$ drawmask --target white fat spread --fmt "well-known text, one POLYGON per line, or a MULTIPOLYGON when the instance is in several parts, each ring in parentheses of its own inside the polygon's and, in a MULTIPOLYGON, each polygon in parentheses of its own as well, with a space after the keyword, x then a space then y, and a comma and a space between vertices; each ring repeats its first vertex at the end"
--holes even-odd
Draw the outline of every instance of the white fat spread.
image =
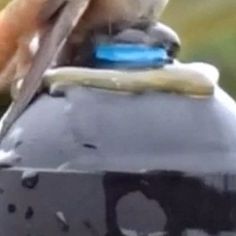
POLYGON ((176 60, 175 60, 173 65, 168 65, 163 68, 163 70, 164 70, 173 76, 179 77, 183 77, 187 79, 207 81, 213 85, 215 85, 218 83, 220 75, 219 71, 215 66, 205 63, 200 62, 186 63, 182 63, 176 60))
POLYGON ((150 90, 161 91, 176 92, 189 95, 200 96, 212 95, 214 92, 214 88, 217 84, 219 79, 219 72, 217 68, 211 65, 204 63, 181 63, 176 60, 173 64, 167 65, 162 68, 157 69, 129 71, 102 69, 81 68, 75 67, 63 67, 49 70, 45 73, 44 78, 45 84, 50 88, 52 87, 54 91, 58 88, 65 87, 66 83, 71 86, 71 84, 83 86, 88 86, 122 91, 123 90, 132 92, 150 90))

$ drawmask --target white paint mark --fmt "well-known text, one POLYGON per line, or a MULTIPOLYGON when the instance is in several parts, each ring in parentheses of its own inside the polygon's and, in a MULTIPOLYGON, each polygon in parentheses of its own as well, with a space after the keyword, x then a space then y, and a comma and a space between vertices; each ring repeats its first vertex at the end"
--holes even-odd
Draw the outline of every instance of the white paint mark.
POLYGON ((1 150, 0 151, 0 161, 14 157, 16 154, 14 150, 7 151, 1 150))
POLYGON ((14 147, 19 143, 24 130, 22 129, 24 128, 19 127, 15 127, 10 133, 8 137, 9 142, 13 143, 14 147))
POLYGON ((15 165, 19 162, 20 162, 22 158, 13 150, 7 151, 1 149, 0 152, 0 168, 6 168, 11 167, 15 165))

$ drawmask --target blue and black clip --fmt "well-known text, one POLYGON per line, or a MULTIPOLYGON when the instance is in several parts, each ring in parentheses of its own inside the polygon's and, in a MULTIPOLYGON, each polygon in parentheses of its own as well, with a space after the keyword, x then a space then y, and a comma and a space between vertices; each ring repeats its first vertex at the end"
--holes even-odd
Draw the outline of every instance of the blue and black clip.
POLYGON ((117 43, 114 44, 110 43, 104 43, 96 46, 94 54, 95 62, 96 67, 101 68, 108 68, 139 69, 154 68, 158 68, 162 67, 166 64, 172 63, 172 58, 170 58, 165 48, 160 46, 153 46, 142 44, 117 43))

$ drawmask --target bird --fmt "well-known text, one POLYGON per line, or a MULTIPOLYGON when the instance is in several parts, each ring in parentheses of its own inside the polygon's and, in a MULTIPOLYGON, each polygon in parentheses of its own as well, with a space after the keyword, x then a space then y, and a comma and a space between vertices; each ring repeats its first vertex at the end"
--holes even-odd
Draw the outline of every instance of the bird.
MULTIPOLYGON (((0 92, 9 89, 12 81, 20 77, 24 77, 28 70, 33 59, 28 45, 37 32, 42 35, 44 31, 51 23, 51 19, 67 4, 72 6, 74 2, 84 2, 81 0, 12 0, 0 13, 0 83, 0 92)), ((129 24, 140 22, 149 22, 158 17, 168 2, 168 0, 111 0, 88 0, 86 4, 87 10, 77 26, 76 27, 70 39, 70 44, 72 45, 74 41, 76 45, 83 41, 85 34, 91 30, 103 26, 112 27, 112 24, 118 23, 125 27, 129 24)))
POLYGON ((0 60, 0 79, 7 79, 12 81, 11 76, 15 79, 19 77, 23 77, 23 82, 18 95, 0 121, 0 141, 4 137, 11 126, 25 110, 37 92, 42 82, 44 72, 52 65, 53 61, 62 49, 65 44, 70 45, 82 43, 86 37, 90 32, 100 28, 107 28, 111 30, 115 24, 119 28, 124 28, 139 24, 148 24, 156 21, 166 6, 169 0, 14 0, 1 12, 0 19, 0 26, 3 25, 2 31, 6 30, 6 36, 2 37, 0 32, 0 45, 2 40, 8 39, 13 41, 8 45, 12 47, 0 60), (35 55, 31 55, 29 48, 30 41, 37 35, 39 35, 39 47, 35 55), (9 26, 17 24, 8 34, 9 26))

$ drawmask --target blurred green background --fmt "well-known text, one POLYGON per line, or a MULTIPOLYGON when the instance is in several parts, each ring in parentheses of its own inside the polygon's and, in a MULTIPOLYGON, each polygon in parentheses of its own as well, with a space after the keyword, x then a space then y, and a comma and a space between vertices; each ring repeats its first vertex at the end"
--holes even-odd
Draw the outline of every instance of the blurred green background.
POLYGON ((182 42, 182 48, 180 56, 181 60, 186 61, 202 61, 211 63, 217 66, 221 73, 220 84, 236 99, 236 58, 235 60, 236 52, 236 0, 169 0, 170 3, 164 15, 162 20, 173 28, 174 28, 181 38, 182 42))
MULTIPOLYGON (((220 83, 230 94, 236 98, 236 68, 235 64, 236 46, 236 0, 171 0, 168 7, 162 18, 163 22, 168 24, 178 33, 182 40, 182 49, 180 55, 181 61, 202 61, 211 63, 217 66, 221 72, 221 78, 220 83)), ((0 8, 1 8, 10 0, 0 0, 0 8)))

